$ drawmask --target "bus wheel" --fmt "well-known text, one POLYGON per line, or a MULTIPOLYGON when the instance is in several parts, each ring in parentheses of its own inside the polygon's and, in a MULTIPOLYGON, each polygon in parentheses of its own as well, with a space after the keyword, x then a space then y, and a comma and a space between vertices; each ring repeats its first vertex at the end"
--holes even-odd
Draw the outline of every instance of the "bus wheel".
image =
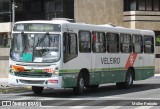
POLYGON ((85 83, 84 77, 83 77, 82 73, 81 73, 78 78, 77 85, 77 87, 75 87, 74 86, 73 91, 75 95, 80 95, 84 93, 85 83))
POLYGON ((35 94, 42 94, 44 88, 43 87, 33 86, 32 85, 32 90, 34 93, 35 94))
POLYGON ((131 70, 129 70, 126 75, 125 82, 122 82, 116 83, 116 86, 119 88, 126 88, 124 89, 130 88, 133 84, 133 74, 131 70))

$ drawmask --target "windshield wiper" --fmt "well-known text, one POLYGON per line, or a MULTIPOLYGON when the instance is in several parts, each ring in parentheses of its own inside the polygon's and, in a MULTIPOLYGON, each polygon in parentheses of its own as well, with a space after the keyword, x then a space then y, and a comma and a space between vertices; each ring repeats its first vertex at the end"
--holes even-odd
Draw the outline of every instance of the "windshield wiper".
POLYGON ((49 37, 49 33, 47 33, 49 32, 45 33, 43 37, 39 40, 34 48, 35 48, 43 42, 48 35, 49 37))

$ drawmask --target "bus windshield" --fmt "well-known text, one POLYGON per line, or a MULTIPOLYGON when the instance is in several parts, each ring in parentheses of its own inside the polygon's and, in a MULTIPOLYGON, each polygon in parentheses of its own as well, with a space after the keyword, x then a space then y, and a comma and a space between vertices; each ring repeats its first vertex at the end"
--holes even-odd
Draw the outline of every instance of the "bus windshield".
POLYGON ((13 33, 13 39, 12 37, 11 47, 10 56, 12 60, 22 62, 55 62, 59 60, 60 56, 60 35, 58 34, 40 33, 27 33, 21 32, 23 33, 13 33))

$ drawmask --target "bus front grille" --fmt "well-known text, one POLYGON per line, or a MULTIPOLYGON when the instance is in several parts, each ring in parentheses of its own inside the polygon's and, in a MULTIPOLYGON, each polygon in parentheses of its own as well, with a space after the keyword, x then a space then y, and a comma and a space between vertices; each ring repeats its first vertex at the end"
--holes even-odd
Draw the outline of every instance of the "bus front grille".
POLYGON ((19 79, 20 82, 26 84, 44 84, 45 80, 25 80, 19 79))
POLYGON ((52 74, 51 73, 43 72, 15 72, 16 77, 17 76, 24 77, 33 77, 44 78, 51 77, 52 74))

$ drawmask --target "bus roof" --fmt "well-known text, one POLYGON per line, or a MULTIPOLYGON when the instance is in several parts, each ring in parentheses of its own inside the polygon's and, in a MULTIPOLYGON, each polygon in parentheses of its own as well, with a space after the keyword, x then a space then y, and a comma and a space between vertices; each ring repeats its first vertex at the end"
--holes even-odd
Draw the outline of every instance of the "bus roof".
POLYGON ((90 24, 81 23, 73 22, 73 20, 71 19, 67 20, 63 19, 55 19, 51 20, 40 20, 24 21, 20 21, 15 23, 15 24, 22 23, 45 23, 54 24, 58 24, 62 25, 62 28, 73 29, 87 30, 90 31, 88 30, 97 31, 101 31, 99 32, 104 31, 111 32, 126 33, 131 34, 129 33, 134 34, 138 34, 153 35, 153 36, 155 35, 153 31, 149 30, 135 29, 127 28, 119 26, 115 26, 111 24, 98 25, 90 24))

